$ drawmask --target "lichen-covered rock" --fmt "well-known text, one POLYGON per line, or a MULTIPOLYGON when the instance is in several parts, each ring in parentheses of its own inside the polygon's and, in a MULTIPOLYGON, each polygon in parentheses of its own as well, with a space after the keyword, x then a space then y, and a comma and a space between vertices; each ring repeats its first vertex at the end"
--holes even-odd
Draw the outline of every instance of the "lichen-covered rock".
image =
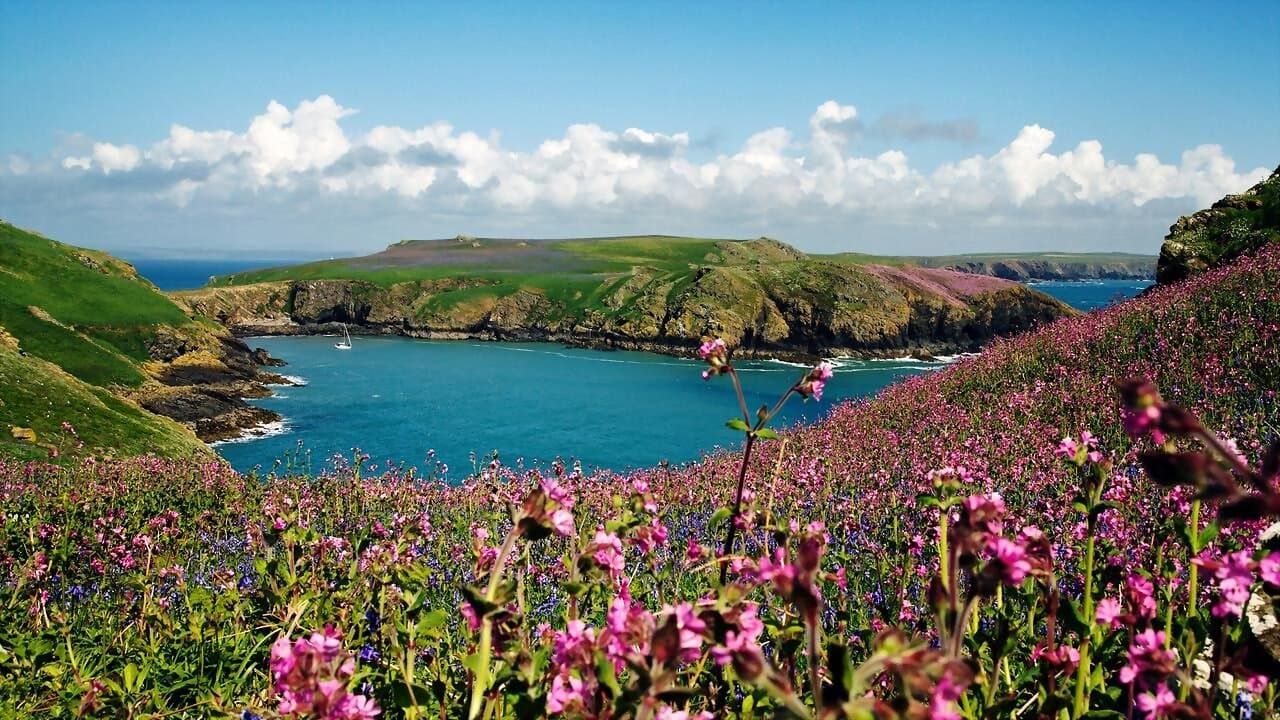
POLYGON ((1165 285, 1226 263, 1267 243, 1280 240, 1280 166, 1269 177, 1243 193, 1224 197, 1209 208, 1180 218, 1171 226, 1162 246, 1157 267, 1157 282, 1165 285))

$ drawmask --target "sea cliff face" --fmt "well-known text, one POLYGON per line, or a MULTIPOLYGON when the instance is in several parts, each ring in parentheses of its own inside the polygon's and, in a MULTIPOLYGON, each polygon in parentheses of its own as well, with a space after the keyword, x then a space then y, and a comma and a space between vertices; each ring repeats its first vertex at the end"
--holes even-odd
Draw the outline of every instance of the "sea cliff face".
POLYGON ((266 397, 273 393, 268 385, 291 385, 291 381, 271 369, 284 364, 260 349, 252 349, 243 341, 232 336, 222 327, 200 325, 184 327, 158 327, 146 346, 150 359, 142 365, 152 380, 135 389, 123 392, 146 410, 175 420, 192 430, 201 441, 212 442, 238 437, 246 430, 281 420, 277 413, 248 403, 246 399, 266 397))
POLYGON ((1154 257, 1148 260, 1098 261, 1053 260, 1049 259, 1026 260, 1020 259, 998 260, 977 260, 945 264, 946 269, 997 277, 1023 282, 1034 280, 1067 281, 1111 279, 1119 280, 1130 279, 1148 279, 1154 277, 1156 272, 1156 261, 1154 257))
POLYGON ((384 284, 354 279, 284 280, 177 293, 173 296, 192 313, 215 319, 240 336, 332 333, 344 322, 355 333, 388 334, 427 338, 559 341, 578 345, 684 354, 704 335, 718 335, 751 356, 808 358, 834 355, 873 356, 950 353, 975 350, 994 337, 1019 332, 1074 311, 1056 300, 1014 282, 938 269, 846 264, 809 259, 776 251, 765 261, 699 267, 679 277, 642 267, 603 280, 593 302, 585 304, 533 285, 489 293, 487 279, 454 277, 384 284))
POLYGON ((1280 241, 1280 166, 1269 177, 1241 194, 1226 196, 1209 208, 1180 218, 1172 226, 1162 245, 1158 263, 1157 282, 1162 285, 1175 282, 1226 263, 1271 242, 1280 241))

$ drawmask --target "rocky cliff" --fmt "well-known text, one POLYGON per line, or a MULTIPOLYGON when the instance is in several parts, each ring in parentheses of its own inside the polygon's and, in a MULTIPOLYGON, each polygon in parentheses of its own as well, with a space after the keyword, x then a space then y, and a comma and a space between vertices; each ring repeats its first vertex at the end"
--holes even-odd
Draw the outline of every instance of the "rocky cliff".
POLYGON ((1171 283, 1230 261, 1267 243, 1280 240, 1280 166, 1269 177, 1243 193, 1224 197, 1209 208, 1181 218, 1171 226, 1162 246, 1158 262, 1157 281, 1161 284, 1171 283))
POLYGON ((1148 279, 1154 277, 1156 272, 1156 257, 1105 261, 1039 259, 975 260, 948 263, 944 267, 962 272, 988 275, 1023 282, 1034 280, 1057 280, 1062 281, 1108 279, 1148 279))
POLYGON ((779 242, 763 239, 751 241, 720 241, 704 262, 681 266, 639 263, 626 270, 598 273, 566 289, 555 279, 522 276, 518 281, 463 272, 392 283, 355 278, 295 279, 227 286, 174 294, 175 299, 192 313, 218 320, 238 335, 331 333, 344 322, 356 333, 396 334, 413 337, 547 340, 598 347, 685 354, 703 335, 716 335, 756 356, 808 358, 841 354, 868 356, 947 353, 975 350, 995 336, 1017 332, 1072 312, 1065 304, 1014 282, 939 269, 850 264, 810 257, 779 242))
POLYGON ((244 341, 232 336, 222 328, 201 326, 201 331, 192 332, 192 328, 159 327, 147 344, 149 360, 142 364, 152 381, 124 393, 148 411, 176 420, 194 431, 201 441, 211 442, 239 437, 244 430, 281 420, 278 413, 247 403, 246 399, 266 397, 272 394, 271 385, 291 385, 291 381, 270 369, 284 364, 259 349, 251 349, 244 341))

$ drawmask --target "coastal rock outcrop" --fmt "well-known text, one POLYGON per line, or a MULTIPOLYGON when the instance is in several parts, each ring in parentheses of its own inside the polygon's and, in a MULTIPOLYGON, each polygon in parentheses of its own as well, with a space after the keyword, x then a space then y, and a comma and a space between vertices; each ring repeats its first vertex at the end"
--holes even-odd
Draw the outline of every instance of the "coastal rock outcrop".
POLYGON ((1173 224, 1164 240, 1159 257, 1156 277, 1159 284, 1172 283, 1228 262, 1269 242, 1280 240, 1280 166, 1269 177, 1240 194, 1226 196, 1208 208, 1180 218, 1173 224))
POLYGON ((948 263, 942 267, 962 272, 992 276, 1022 282, 1036 280, 1069 281, 1105 279, 1119 280, 1130 279, 1148 279, 1154 277, 1156 272, 1156 258, 1136 259, 1087 261, 1070 259, 1055 260, 1046 258, 1040 259, 971 260, 948 263))

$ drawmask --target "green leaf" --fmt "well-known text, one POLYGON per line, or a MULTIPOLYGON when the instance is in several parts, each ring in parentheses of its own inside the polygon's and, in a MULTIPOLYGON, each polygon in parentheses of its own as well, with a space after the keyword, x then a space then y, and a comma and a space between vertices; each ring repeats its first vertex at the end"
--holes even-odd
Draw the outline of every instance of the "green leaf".
POLYGON ((124 686, 125 690, 131 694, 136 692, 138 679, 138 667, 133 663, 128 663, 123 670, 124 686))
POLYGON ((598 679, 603 686, 609 689, 612 696, 617 697, 622 694, 616 675, 615 668, 612 661, 606 657, 602 656, 597 660, 596 674, 598 679))
POLYGON ((432 630, 444 626, 448 619, 449 613, 441 609, 436 609, 424 615, 419 622, 419 628, 425 630, 432 630))
POLYGON ((927 493, 922 493, 915 496, 916 503, 924 507, 940 507, 941 502, 935 495, 927 493))
POLYGON ((393 700, 396 707, 403 708, 415 707, 415 703, 421 705, 433 696, 432 690, 422 686, 414 684, 410 686, 403 682, 393 684, 393 700))
POLYGON ((740 418, 734 418, 729 420, 725 423, 728 428, 742 432, 748 432, 750 429, 748 425, 740 418))
POLYGON ((1089 627, 1089 623, 1076 601, 1065 597, 1060 607, 1063 611, 1060 616, 1064 631, 1074 631, 1083 636, 1087 633, 1089 627))
POLYGON ((755 432, 756 436, 761 439, 778 439, 779 437, 778 433, 769 428, 762 428, 755 432))
POLYGON ((1198 536, 1198 543, 1197 550, 1207 547, 1219 534, 1220 528, 1217 522, 1213 522, 1201 530, 1198 536))
POLYGON ((731 509, 727 507, 719 507, 708 521, 708 529, 714 529, 721 525, 728 520, 732 513, 731 509))

